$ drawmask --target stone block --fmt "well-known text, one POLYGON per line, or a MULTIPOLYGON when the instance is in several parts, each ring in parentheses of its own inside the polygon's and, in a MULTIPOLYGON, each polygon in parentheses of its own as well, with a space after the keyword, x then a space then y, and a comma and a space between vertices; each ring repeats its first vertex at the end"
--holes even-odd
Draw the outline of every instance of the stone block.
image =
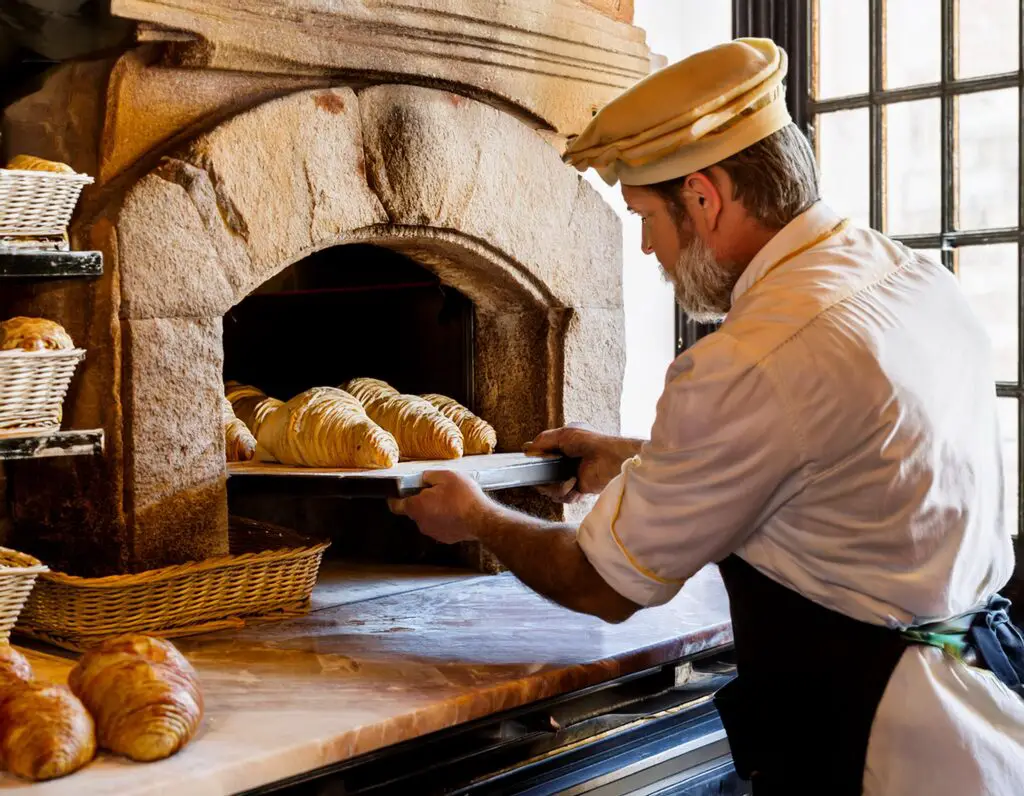
POLYGON ((127 505, 133 539, 134 565, 145 568, 207 557, 227 552, 227 525, 223 426, 220 414, 223 359, 221 318, 209 319, 142 319, 126 321, 126 361, 124 390, 126 398, 125 457, 127 481, 127 505))
POLYGON ((249 278, 236 290, 237 301, 305 253, 343 242, 350 231, 387 221, 385 213, 366 181, 358 101, 350 89, 326 89, 302 92, 267 103, 234 118, 194 141, 181 155, 181 159, 207 172, 222 215, 233 233, 244 238, 251 267, 249 278))
POLYGON ((621 306, 621 226, 615 214, 575 170, 563 164, 555 151, 530 129, 513 118, 486 105, 445 92, 408 86, 378 86, 360 93, 370 184, 374 187, 394 224, 455 229, 505 253, 532 281, 541 286, 553 305, 611 307, 621 306))

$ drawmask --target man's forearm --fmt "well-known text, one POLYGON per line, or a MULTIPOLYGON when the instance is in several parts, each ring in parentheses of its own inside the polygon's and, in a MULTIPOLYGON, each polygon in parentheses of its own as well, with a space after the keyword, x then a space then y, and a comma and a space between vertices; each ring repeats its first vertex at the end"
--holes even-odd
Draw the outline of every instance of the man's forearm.
POLYGON ((609 622, 623 621, 640 607, 611 588, 589 562, 576 540, 576 529, 570 525, 543 521, 498 505, 494 503, 480 519, 477 537, 505 566, 534 591, 569 609, 597 616, 609 622))

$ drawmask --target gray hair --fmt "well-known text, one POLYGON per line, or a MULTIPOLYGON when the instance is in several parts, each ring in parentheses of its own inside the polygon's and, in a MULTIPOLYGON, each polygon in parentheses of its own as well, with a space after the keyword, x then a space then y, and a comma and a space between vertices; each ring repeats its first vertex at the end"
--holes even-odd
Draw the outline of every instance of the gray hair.
MULTIPOLYGON (((733 198, 741 202, 751 216, 769 229, 781 229, 820 199, 818 167, 811 147, 806 137, 795 124, 791 123, 782 129, 734 155, 716 164, 728 174, 733 183, 733 198)), ((661 195, 674 208, 682 214, 680 191, 688 177, 683 177, 647 186, 661 195)))

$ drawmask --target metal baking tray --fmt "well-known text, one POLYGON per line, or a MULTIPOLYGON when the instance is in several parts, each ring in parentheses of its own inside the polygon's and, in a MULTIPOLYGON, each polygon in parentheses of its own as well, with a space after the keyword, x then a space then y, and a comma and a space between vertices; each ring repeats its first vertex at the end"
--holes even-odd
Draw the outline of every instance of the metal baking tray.
POLYGON ((561 482, 574 477, 579 460, 556 455, 528 456, 523 453, 498 453, 496 454, 467 456, 452 460, 416 461, 401 462, 393 468, 374 470, 297 467, 273 463, 249 462, 232 462, 228 464, 229 488, 232 493, 244 492, 250 494, 284 493, 291 495, 358 498, 369 497, 402 497, 414 494, 423 488, 423 472, 448 468, 469 475, 485 490, 489 491, 561 482))

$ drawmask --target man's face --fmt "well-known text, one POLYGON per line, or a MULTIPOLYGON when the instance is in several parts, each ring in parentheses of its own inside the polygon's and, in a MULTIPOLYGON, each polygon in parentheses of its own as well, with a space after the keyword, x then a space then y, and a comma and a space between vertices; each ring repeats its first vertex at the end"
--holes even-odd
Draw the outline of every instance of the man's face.
POLYGON ((640 216, 642 225, 642 249, 645 254, 655 254, 664 276, 673 286, 677 302, 690 317, 699 322, 714 322, 720 320, 731 306, 731 293, 739 275, 736 269, 718 263, 711 247, 699 233, 687 209, 671 205, 657 192, 644 187, 622 185, 622 192, 630 211, 640 216))

